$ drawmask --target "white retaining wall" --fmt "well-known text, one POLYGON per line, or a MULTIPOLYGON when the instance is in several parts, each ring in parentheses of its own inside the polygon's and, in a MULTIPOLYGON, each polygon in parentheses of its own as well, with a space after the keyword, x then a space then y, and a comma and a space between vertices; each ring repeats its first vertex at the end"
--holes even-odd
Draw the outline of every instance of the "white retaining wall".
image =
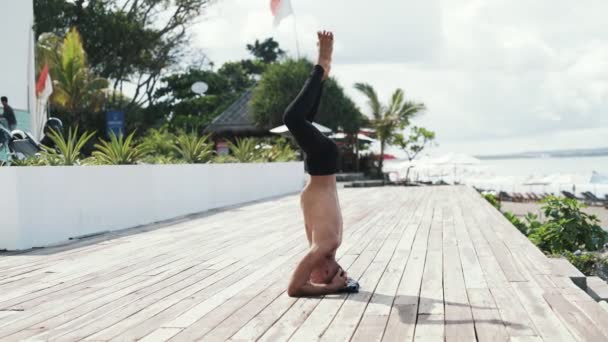
POLYGON ((74 167, 0 167, 0 250, 17 250, 44 246, 65 241, 71 238, 106 231, 120 230, 222 207, 298 192, 303 186, 306 179, 302 162, 286 163, 215 164, 193 165, 86 166, 74 167))

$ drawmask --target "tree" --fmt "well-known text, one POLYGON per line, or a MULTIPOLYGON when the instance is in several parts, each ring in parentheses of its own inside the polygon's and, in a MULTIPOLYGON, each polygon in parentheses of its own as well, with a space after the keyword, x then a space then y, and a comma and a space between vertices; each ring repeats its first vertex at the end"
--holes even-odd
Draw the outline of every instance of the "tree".
MULTIPOLYGON (((257 125, 269 129, 283 124, 282 116, 286 108, 298 94, 311 71, 313 66, 311 62, 303 59, 297 60, 289 60, 279 63, 270 64, 263 74, 259 83, 254 91, 251 106, 253 118, 257 125)), ((334 79, 331 78, 325 81, 323 97, 321 101, 319 112, 315 121, 336 131, 340 126, 346 133, 353 133, 358 132, 364 117, 351 99, 346 96, 343 89, 334 79)))
POLYGON ((402 130, 409 125, 411 119, 425 109, 424 104, 405 101, 404 92, 402 89, 397 89, 393 94, 390 102, 388 106, 381 105, 376 92, 371 85, 364 83, 356 83, 355 88, 365 95, 368 100, 368 104, 372 114, 371 124, 375 131, 381 146, 378 174, 382 174, 384 151, 387 143, 391 143, 394 139, 399 130, 402 130))
POLYGON ((280 58, 285 56, 285 51, 279 48, 279 43, 272 38, 268 38, 261 42, 257 40, 252 44, 247 44, 247 50, 257 59, 266 64, 270 64, 276 62, 280 58))
POLYGON ((395 134, 394 143, 402 148, 405 152, 410 163, 407 169, 406 176, 406 182, 408 182, 409 173, 411 168, 411 163, 425 148, 425 147, 433 142, 436 136, 435 132, 426 129, 422 127, 417 127, 415 126, 411 128, 410 136, 406 139, 403 134, 399 133, 395 134))
POLYGON ((154 126, 170 118, 171 127, 178 129, 185 129, 189 131, 197 131, 208 124, 219 115, 245 91, 255 83, 252 78, 237 61, 224 64, 217 72, 211 70, 189 69, 187 72, 168 76, 162 79, 163 86, 158 89, 155 94, 155 104, 146 111, 147 115, 143 118, 145 127, 154 126), (193 93, 191 89, 192 84, 200 81, 207 83, 209 87, 207 93, 203 96, 193 93))
POLYGON ((128 102, 124 102, 125 97, 113 96, 109 99, 112 107, 126 109, 151 104, 155 99, 154 94, 160 79, 177 66, 187 53, 189 37, 186 30, 213 0, 74 0, 35 0, 36 30, 38 36, 45 32, 53 32, 64 34, 71 26, 77 26, 84 39, 84 47, 88 54, 91 67, 97 74, 112 81, 112 94, 120 94, 126 83, 134 85, 134 93, 128 102))
POLYGON ((108 85, 107 81, 94 75, 88 67, 86 55, 82 45, 81 37, 76 29, 72 29, 68 33, 58 49, 50 50, 58 41, 50 36, 46 42, 49 46, 41 46, 40 50, 44 51, 41 58, 45 58, 50 68, 51 77, 54 81, 54 89, 51 103, 56 106, 66 114, 68 123, 73 126, 82 126, 83 120, 83 115, 100 111, 105 97, 104 92, 108 85))

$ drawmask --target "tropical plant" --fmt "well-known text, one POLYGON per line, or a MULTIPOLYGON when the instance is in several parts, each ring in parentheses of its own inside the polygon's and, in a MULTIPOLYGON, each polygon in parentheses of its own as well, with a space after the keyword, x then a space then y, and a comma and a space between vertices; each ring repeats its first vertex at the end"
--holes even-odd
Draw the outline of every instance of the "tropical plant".
POLYGON ((527 229, 528 231, 526 224, 519 219, 516 215, 511 212, 506 212, 503 214, 508 221, 512 224, 523 234, 527 236, 527 229))
POLYGON ((595 251, 603 247, 608 240, 608 233, 599 226, 599 221, 596 216, 588 214, 581 210, 584 206, 574 199, 560 198, 551 196, 543 200, 543 210, 547 221, 531 231, 529 237, 532 241, 545 251, 553 253, 561 253, 567 251, 573 252, 577 250, 590 251, 595 251))
POLYGON ((183 163, 183 160, 178 159, 174 157, 161 155, 152 155, 148 154, 140 159, 141 163, 144 164, 153 164, 162 165, 175 164, 179 164, 183 163))
POLYGON ((194 134, 183 134, 177 136, 174 148, 178 156, 187 163, 206 163, 210 161, 214 153, 213 144, 209 142, 210 135, 200 137, 194 134))
POLYGON ((105 96, 104 91, 108 86, 107 80, 95 76, 88 67, 86 55, 82 45, 82 40, 80 35, 74 27, 68 32, 59 49, 52 50, 52 45, 48 46, 44 55, 48 58, 45 62, 49 64, 51 69, 51 74, 54 81, 53 90, 52 103, 65 111, 69 116, 70 122, 75 125, 81 125, 83 119, 82 115, 86 113, 97 112, 101 109, 105 96))
MULTIPOLYGON (((23 159, 14 159, 12 160, 10 165, 15 167, 36 166, 46 166, 50 165, 47 160, 48 159, 37 156, 33 156, 35 157, 31 157, 23 159)), ((6 167, 10 164, 6 163, 5 165, 6 167)))
POLYGON ((501 204, 499 198, 492 194, 484 194, 483 197, 493 206, 498 210, 502 209, 501 208, 501 204))
POLYGON ((530 213, 526 214, 523 221, 516 216, 516 215, 511 212, 505 212, 503 215, 523 234, 527 236, 539 229, 541 225, 541 223, 538 219, 537 215, 530 213))
POLYGON ((237 159, 230 155, 216 155, 216 156, 212 158, 212 163, 216 163, 220 164, 227 163, 237 163, 238 161, 237 159))
POLYGON ((151 156, 157 156, 170 157, 174 158, 176 156, 175 149, 175 142, 176 138, 175 134, 172 133, 165 127, 157 129, 149 129, 144 136, 140 138, 139 142, 146 150, 151 156))
POLYGON ((297 152, 292 148, 286 138, 280 137, 273 142, 270 146, 270 148, 264 148, 264 159, 269 162, 287 162, 297 160, 297 152))
POLYGON ((425 105, 421 103, 417 103, 405 100, 405 95, 403 89, 398 89, 394 92, 388 105, 383 105, 380 101, 376 92, 371 85, 364 83, 356 83, 355 88, 367 97, 370 111, 372 115, 371 124, 376 132, 377 138, 380 142, 380 158, 378 168, 379 174, 382 174, 383 161, 385 148, 387 143, 392 143, 396 137, 396 134, 410 124, 410 120, 425 109, 425 105))
POLYGON ((146 148, 140 144, 133 143, 135 131, 125 138, 123 134, 117 137, 113 132, 110 136, 110 141, 101 140, 99 144, 95 144, 96 151, 93 152, 93 158, 92 162, 96 164, 107 165, 130 165, 138 163, 146 154, 146 148))
POLYGON ((71 126, 68 130, 67 138, 52 129, 49 133, 49 137, 53 142, 56 148, 50 148, 42 145, 43 150, 41 153, 40 157, 48 165, 52 165, 56 166, 61 165, 67 166, 72 165, 79 165, 82 160, 82 150, 90 139, 95 135, 95 131, 90 133, 86 132, 79 136, 78 133, 78 127, 72 129, 71 126))
POLYGON ((228 142, 228 146, 230 151, 231 156, 237 161, 242 163, 255 162, 259 162, 263 160, 263 154, 258 151, 258 140, 254 138, 237 138, 235 142, 228 142))
MULTIPOLYGON (((406 153, 407 158, 410 163, 407 169, 405 180, 408 181, 411 168, 413 167, 411 163, 428 145, 433 143, 436 135, 435 132, 426 129, 422 127, 413 126, 411 130, 409 137, 406 139, 402 133, 396 133, 394 140, 395 145, 400 146, 402 150, 406 153)), ((498 206, 497 209, 501 210, 498 206)))

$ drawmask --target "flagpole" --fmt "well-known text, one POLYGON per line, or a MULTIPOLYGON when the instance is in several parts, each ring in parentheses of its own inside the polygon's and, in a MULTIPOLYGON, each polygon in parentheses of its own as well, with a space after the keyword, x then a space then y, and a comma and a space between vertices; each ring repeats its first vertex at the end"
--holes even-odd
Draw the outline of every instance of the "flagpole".
POLYGON ((301 58, 300 53, 299 42, 298 35, 297 22, 295 13, 293 13, 293 19, 295 35, 296 47, 297 54, 297 58, 299 59, 301 58))

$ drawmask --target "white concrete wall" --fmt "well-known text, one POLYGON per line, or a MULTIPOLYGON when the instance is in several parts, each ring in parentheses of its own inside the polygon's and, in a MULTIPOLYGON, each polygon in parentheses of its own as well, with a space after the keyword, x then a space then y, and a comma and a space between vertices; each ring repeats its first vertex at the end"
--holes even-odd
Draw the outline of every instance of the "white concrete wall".
POLYGON ((14 108, 25 111, 33 111, 35 103, 34 58, 34 37, 32 29, 34 23, 33 0, 10 0, 1 2, 1 9, 0 30, 2 43, 0 57, 0 96, 8 96, 10 105, 14 108))
POLYGON ((0 169, 0 249, 15 250, 44 246, 65 241, 70 238, 105 231, 119 230, 221 207, 297 192, 303 187, 306 178, 302 162, 287 163, 274 163, 183 165, 48 167, 4 167, 0 169))

